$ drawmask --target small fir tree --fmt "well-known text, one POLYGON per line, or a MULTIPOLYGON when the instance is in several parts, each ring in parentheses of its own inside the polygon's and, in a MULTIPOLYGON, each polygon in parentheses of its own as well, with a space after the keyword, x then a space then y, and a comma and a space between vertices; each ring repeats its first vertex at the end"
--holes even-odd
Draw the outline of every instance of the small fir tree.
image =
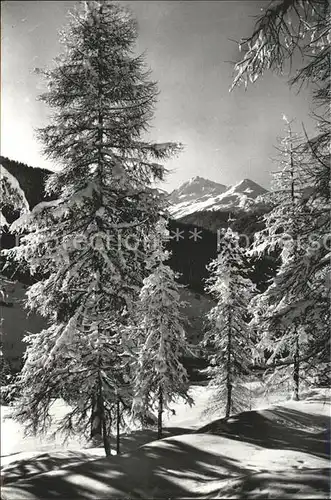
POLYGON ((137 347, 138 353, 135 365, 134 392, 134 411, 136 415, 143 417, 154 411, 157 406, 158 420, 158 439, 162 438, 162 413, 169 408, 170 404, 179 397, 191 405, 193 401, 188 394, 189 383, 188 376, 181 359, 189 349, 185 334, 183 317, 181 311, 183 304, 180 298, 180 286, 176 281, 176 273, 165 263, 169 257, 169 252, 164 250, 162 243, 168 236, 165 219, 161 219, 152 238, 149 242, 148 256, 146 266, 150 273, 145 279, 140 294, 140 298, 137 308, 140 327, 136 329, 137 347))
POLYGON ((246 277, 247 262, 245 262, 245 252, 239 245, 239 236, 229 228, 223 236, 220 251, 217 258, 212 261, 207 267, 210 273, 210 277, 206 281, 205 291, 213 296, 217 303, 207 315, 209 326, 204 335, 203 346, 210 351, 210 367, 206 370, 210 378, 209 386, 215 389, 207 412, 223 411, 225 404, 225 416, 229 417, 231 413, 237 412, 248 406, 249 392, 243 382, 250 373, 250 367, 252 363, 252 352, 254 348, 248 323, 248 306, 252 296, 255 292, 255 287, 250 279, 246 277))

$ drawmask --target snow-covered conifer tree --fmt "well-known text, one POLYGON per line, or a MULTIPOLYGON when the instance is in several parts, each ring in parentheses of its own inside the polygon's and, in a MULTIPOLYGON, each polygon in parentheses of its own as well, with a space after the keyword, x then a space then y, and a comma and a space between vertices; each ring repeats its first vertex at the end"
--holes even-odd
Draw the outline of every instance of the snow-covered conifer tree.
POLYGON ((255 291, 255 286, 245 274, 246 265, 245 258, 245 250, 240 247, 238 234, 229 229, 224 234, 218 256, 207 267, 211 275, 206 281, 205 291, 213 296, 217 303, 210 311, 207 316, 209 326, 204 335, 203 346, 210 351, 210 366, 206 371, 210 378, 209 384, 214 390, 208 410, 210 412, 223 411, 225 405, 225 416, 229 417, 231 413, 239 411, 248 405, 249 394, 243 382, 245 378, 250 372, 254 347, 248 322, 248 305, 255 291))
MULTIPOLYGON (((299 91, 306 82, 312 91, 312 116, 315 121, 316 131, 311 138, 305 133, 300 146, 295 148, 297 153, 300 149, 303 154, 307 187, 295 205, 300 229, 300 252, 296 250, 296 256, 283 263, 277 281, 281 281, 287 296, 282 303, 273 317, 286 328, 295 322, 307 335, 306 347, 300 356, 300 361, 306 361, 305 372, 310 368, 319 372, 325 368, 330 359, 330 337, 329 333, 330 313, 330 219, 330 73, 329 55, 331 14, 328 0, 302 2, 301 0, 282 0, 269 6, 256 22, 252 35, 240 41, 240 48, 245 54, 235 67, 236 75, 232 87, 250 82, 254 83, 268 71, 282 72, 287 61, 291 61, 296 52, 301 53, 303 65, 289 80, 290 85, 299 85, 299 91)), ((294 222, 286 219, 286 208, 280 225, 294 222)), ((280 283, 269 291, 273 294, 280 290, 280 283)), ((298 193, 298 184, 294 189, 298 193)), ((270 326, 270 332, 276 328, 270 326)), ((277 303, 279 296, 273 300, 277 303)), ((293 364, 293 359, 287 361, 293 364)))
POLYGON ((121 336, 121 326, 131 311, 143 279, 143 256, 139 244, 143 236, 158 220, 163 201, 153 183, 164 178, 165 169, 161 163, 180 148, 174 143, 154 144, 144 139, 156 103, 157 88, 144 64, 143 58, 134 54, 134 44, 137 37, 136 23, 127 11, 111 1, 89 1, 81 4, 72 15, 70 24, 62 34, 63 52, 50 70, 43 71, 49 89, 39 98, 52 109, 51 124, 38 131, 46 156, 56 161, 61 168, 48 179, 47 190, 57 196, 58 200, 38 205, 28 216, 15 223, 16 230, 27 232, 13 253, 17 260, 27 262, 32 272, 44 277, 28 290, 28 306, 49 319, 49 328, 30 338, 23 370, 17 382, 21 396, 15 407, 15 417, 36 430, 47 427, 50 406, 54 397, 63 394, 71 402, 73 409, 63 424, 69 432, 76 423, 80 428, 90 422, 92 435, 103 435, 107 454, 106 435, 115 401, 123 384, 123 344, 121 336))
MULTIPOLYGON (((297 243, 300 236, 300 229, 303 223, 298 204, 307 186, 305 182, 306 178, 304 167, 304 157, 301 150, 301 139, 299 135, 293 132, 292 124, 284 114, 283 119, 286 124, 286 135, 281 139, 279 149, 279 170, 273 173, 273 188, 269 196, 274 208, 265 216, 266 228, 255 236, 254 248, 255 252, 261 251, 261 247, 270 250, 279 249, 281 253, 282 264, 296 259, 300 250, 297 243)), ((300 346, 297 320, 293 320, 283 331, 276 322, 271 329, 265 327, 260 344, 261 349, 270 353, 269 363, 272 363, 284 353, 290 356, 294 363, 293 372, 293 379, 295 383, 295 391, 297 399, 299 392, 299 354, 300 346)), ((277 286, 278 297, 270 298, 267 309, 264 295, 255 299, 254 307, 260 303, 265 312, 260 307, 259 314, 259 324, 262 325, 262 318, 270 317, 276 314, 278 303, 284 299, 283 287, 277 286)), ((265 295, 269 294, 275 289, 272 285, 265 295)), ((282 371, 288 373, 288 367, 282 367, 282 371)), ((286 381, 286 377, 279 377, 279 380, 286 381)), ((276 380, 274 376, 269 380, 276 380)))
POLYGON ((255 298, 251 305, 255 315, 252 323, 260 330, 261 338, 260 346, 268 355, 267 363, 271 366, 276 366, 276 372, 269 380, 273 382, 286 382, 291 372, 295 399, 299 398, 300 380, 323 365, 322 359, 330 342, 326 338, 325 326, 329 316, 329 293, 326 278, 328 252, 325 237, 327 235, 326 202, 320 195, 312 197, 315 191, 313 179, 317 173, 311 170, 320 167, 302 147, 302 139, 292 133, 291 124, 287 121, 287 133, 281 144, 281 169, 277 176, 277 183, 271 195, 275 204, 273 209, 266 217, 266 229, 257 235, 253 251, 259 252, 263 249, 280 248, 282 262, 279 270, 268 289, 261 295, 255 298))
POLYGON ((278 153, 278 157, 275 161, 278 165, 278 169, 272 173, 272 190, 265 195, 265 200, 269 202, 274 208, 264 216, 265 228, 255 235, 254 248, 254 252, 261 252, 265 250, 273 250, 276 248, 283 250, 283 260, 289 251, 293 251, 299 233, 303 223, 303 215, 298 212, 299 202, 309 188, 305 165, 305 157, 301 147, 302 139, 298 134, 293 131, 292 121, 289 121, 285 115, 282 116, 285 123, 285 136, 279 140, 278 153))
POLYGON ((165 263, 169 257, 169 252, 163 249, 163 243, 167 236, 166 221, 162 218, 159 222, 154 233, 147 243, 147 255, 146 266, 150 274, 144 279, 144 283, 140 293, 140 299, 137 306, 137 313, 139 320, 139 325, 136 331, 136 342, 138 353, 134 368, 134 413, 140 417, 142 417, 157 408, 158 416, 158 438, 162 438, 162 411, 169 409, 169 404, 179 397, 192 405, 192 401, 188 394, 188 376, 180 358, 189 351, 184 328, 184 321, 181 311, 183 303, 180 299, 180 286, 176 281, 176 273, 165 263))

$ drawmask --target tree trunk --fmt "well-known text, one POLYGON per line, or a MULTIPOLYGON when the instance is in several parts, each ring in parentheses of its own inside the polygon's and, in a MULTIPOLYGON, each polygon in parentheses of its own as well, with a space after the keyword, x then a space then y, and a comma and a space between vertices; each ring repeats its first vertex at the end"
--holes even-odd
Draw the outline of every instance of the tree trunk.
POLYGON ((120 453, 120 401, 118 396, 117 395, 116 406, 116 452, 118 456, 120 453))
POLYGON ((111 450, 110 446, 107 426, 107 422, 105 413, 103 393, 102 386, 102 379, 100 370, 99 370, 97 383, 96 388, 96 395, 92 395, 92 404, 91 427, 91 439, 98 441, 98 445, 101 440, 102 440, 105 451, 106 456, 111 456, 111 450))
POLYGON ((162 422, 163 404, 163 397, 162 390, 160 387, 159 392, 158 411, 158 430, 157 439, 161 439, 162 437, 162 422))
POLYGON ((103 436, 103 443, 105 451, 106 456, 110 456, 111 454, 111 450, 109 438, 108 434, 107 425, 106 421, 105 414, 103 414, 102 424, 103 436))
POLYGON ((299 373, 300 366, 299 347, 299 342, 298 335, 296 335, 296 340, 294 360, 293 378, 294 384, 294 400, 298 401, 299 399, 299 384, 300 380, 299 373))
POLYGON ((232 384, 227 379, 227 400, 225 416, 227 418, 229 417, 231 412, 232 394, 232 384))
POLYGON ((100 413, 102 429, 102 435, 104 448, 106 456, 110 456, 111 454, 111 450, 109 440, 105 410, 104 402, 103 389, 103 383, 100 369, 98 375, 98 387, 99 391, 98 392, 100 409, 100 413))
MULTIPOLYGON (((299 340, 297 331, 296 327, 296 323, 294 323, 295 327, 295 343, 294 366, 293 370, 294 392, 294 400, 299 401, 299 363, 300 365, 299 356, 299 340)), ((293 212, 295 213, 295 182, 294 175, 295 167, 293 154, 292 131, 289 126, 290 143, 290 147, 291 183, 291 195, 293 212)), ((294 256, 297 252, 296 236, 297 236, 296 226, 295 223, 296 219, 294 217, 293 228, 293 237, 294 243, 293 252, 294 256)))
POLYGON ((227 394, 227 402, 226 406, 225 417, 227 418, 230 416, 232 403, 232 393, 231 370, 231 351, 232 347, 231 342, 232 338, 230 337, 232 336, 231 325, 232 320, 231 316, 231 312, 229 312, 228 319, 228 332, 227 355, 227 364, 226 368, 227 372, 226 380, 227 394))
POLYGON ((90 438, 93 439, 100 439, 102 435, 102 425, 101 414, 100 401, 98 388, 96 385, 96 394, 92 394, 92 404, 91 423, 91 427, 90 438))

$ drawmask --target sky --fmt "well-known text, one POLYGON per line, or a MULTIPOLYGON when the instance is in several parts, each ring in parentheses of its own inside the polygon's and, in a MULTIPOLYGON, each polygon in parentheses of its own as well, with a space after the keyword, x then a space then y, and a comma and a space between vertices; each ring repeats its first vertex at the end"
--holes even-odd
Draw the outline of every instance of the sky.
MULTIPOLYGON (((227 185, 232 185, 245 178, 250 178, 266 188, 270 187, 270 172, 276 169, 271 159, 276 156, 277 137, 281 136, 284 126, 282 115, 295 119, 299 130, 303 121, 310 131, 313 124, 308 117, 311 104, 309 91, 305 88, 298 93, 287 85, 288 74, 282 77, 269 73, 245 90, 242 86, 229 93, 233 75, 233 63, 241 57, 235 41, 250 34, 254 26, 254 19, 269 2, 248 0, 240 1, 156 1, 120 1, 131 9, 139 24, 137 52, 145 52, 145 59, 152 72, 152 79, 157 81, 160 93, 149 135, 156 141, 172 141, 184 143, 184 151, 165 165, 171 171, 163 187, 170 192, 193 176, 200 176, 227 185)), ((44 87, 41 77, 33 73, 33 68, 49 66, 62 49, 58 41, 58 31, 68 23, 68 12, 77 3, 70 1, 3 1, 1 8, 1 154, 32 166, 57 170, 58 166, 44 158, 40 152, 41 146, 35 138, 35 129, 47 125, 50 110, 36 99, 44 87)))

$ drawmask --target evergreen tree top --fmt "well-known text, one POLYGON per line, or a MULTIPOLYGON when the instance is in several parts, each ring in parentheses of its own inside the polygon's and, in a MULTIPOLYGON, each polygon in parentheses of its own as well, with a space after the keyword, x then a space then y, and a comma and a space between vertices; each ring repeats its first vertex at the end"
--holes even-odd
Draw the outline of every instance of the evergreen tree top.
POLYGON ((92 180, 98 173, 98 182, 109 182, 110 176, 115 188, 131 188, 134 194, 153 182, 164 178, 167 169, 160 163, 181 150, 181 145, 169 142, 157 144, 144 139, 152 119, 158 93, 157 86, 144 62, 143 56, 135 55, 134 49, 137 36, 136 22, 127 9, 110 1, 93 1, 82 4, 72 13, 68 27, 62 32, 61 39, 64 49, 51 69, 37 70, 44 75, 48 83, 47 91, 39 98, 53 109, 50 125, 38 131, 46 156, 62 164, 65 168, 59 173, 52 175, 48 182, 48 191, 59 191, 71 195, 73 179, 76 185, 88 169, 92 180))

